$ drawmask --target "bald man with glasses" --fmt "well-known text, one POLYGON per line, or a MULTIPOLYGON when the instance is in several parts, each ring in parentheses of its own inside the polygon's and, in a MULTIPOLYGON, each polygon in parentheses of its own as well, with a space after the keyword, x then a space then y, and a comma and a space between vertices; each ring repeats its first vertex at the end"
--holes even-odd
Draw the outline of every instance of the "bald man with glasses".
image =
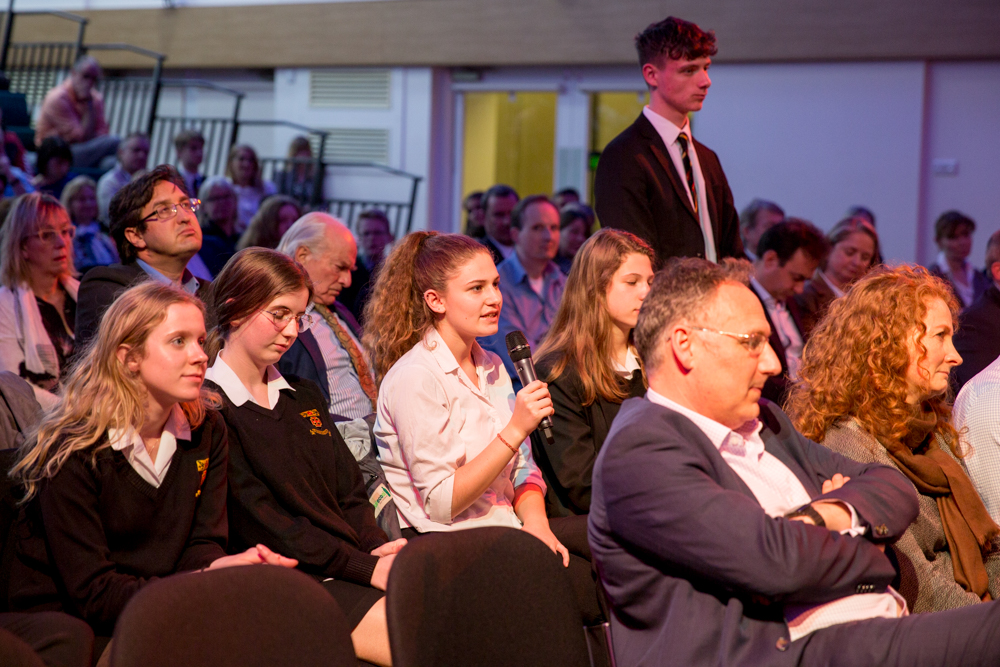
POLYGON ((996 665, 1000 656, 1000 608, 993 602, 935 614, 908 615, 905 602, 890 586, 897 573, 883 549, 900 536, 918 513, 914 486, 894 468, 851 461, 801 436, 778 407, 760 396, 766 379, 780 372, 781 364, 768 342, 770 329, 762 304, 748 287, 750 264, 729 259, 719 265, 692 258, 674 261, 656 277, 640 313, 634 338, 650 384, 646 397, 625 400, 595 463, 588 533, 595 564, 611 608, 613 650, 619 667, 667 665, 828 666, 899 665, 996 665))

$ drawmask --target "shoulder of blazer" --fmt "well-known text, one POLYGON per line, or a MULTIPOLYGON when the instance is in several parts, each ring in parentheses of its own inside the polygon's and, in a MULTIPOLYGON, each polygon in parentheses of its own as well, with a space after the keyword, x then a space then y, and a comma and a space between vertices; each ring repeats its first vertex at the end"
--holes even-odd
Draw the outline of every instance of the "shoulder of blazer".
POLYGON ((81 284, 85 284, 97 282, 110 283, 127 287, 147 279, 148 275, 135 263, 127 264, 114 264, 107 266, 98 266, 91 269, 82 277, 81 284))

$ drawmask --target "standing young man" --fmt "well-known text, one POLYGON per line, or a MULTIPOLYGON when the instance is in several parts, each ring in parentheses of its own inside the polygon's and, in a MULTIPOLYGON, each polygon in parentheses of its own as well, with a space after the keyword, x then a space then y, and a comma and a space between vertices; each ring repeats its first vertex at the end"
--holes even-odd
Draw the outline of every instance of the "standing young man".
POLYGON ((739 231, 739 219, 724 172, 715 153, 692 138, 688 114, 701 109, 711 82, 707 72, 717 49, 714 33, 684 20, 671 17, 649 26, 635 38, 643 76, 650 91, 650 102, 635 122, 607 145, 599 160, 595 183, 596 210, 602 226, 622 229, 636 234, 652 245, 660 262, 675 256, 701 257, 714 262, 726 257, 744 257, 739 231))

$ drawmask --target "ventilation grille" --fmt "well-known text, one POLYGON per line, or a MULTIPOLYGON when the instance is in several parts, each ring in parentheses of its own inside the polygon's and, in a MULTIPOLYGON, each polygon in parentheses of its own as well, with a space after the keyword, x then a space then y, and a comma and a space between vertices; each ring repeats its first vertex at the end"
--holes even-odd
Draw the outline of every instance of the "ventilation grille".
POLYGON ((310 74, 310 106, 320 108, 390 108, 390 69, 366 69, 313 70, 310 74))
MULTIPOLYGON (((338 129, 326 129, 328 133, 323 157, 325 161, 336 162, 371 162, 379 164, 389 164, 389 129, 348 129, 340 128, 338 129)), ((312 146, 314 154, 319 151, 319 136, 311 135, 312 146)))

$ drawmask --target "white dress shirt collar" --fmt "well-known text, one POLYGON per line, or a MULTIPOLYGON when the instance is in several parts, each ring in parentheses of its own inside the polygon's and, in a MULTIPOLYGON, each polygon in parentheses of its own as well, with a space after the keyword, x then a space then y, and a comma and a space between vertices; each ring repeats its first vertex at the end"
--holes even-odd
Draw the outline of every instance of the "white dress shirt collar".
POLYGON ((833 283, 825 274, 821 269, 817 269, 816 273, 830 289, 837 298, 843 297, 846 293, 833 283))
POLYGON ((717 449, 721 449, 730 438, 730 434, 734 433, 746 440, 756 435, 759 440, 759 434, 763 425, 758 419, 753 419, 737 429, 732 429, 686 407, 685 407, 649 388, 646 395, 651 402, 679 413, 693 422, 706 436, 717 449))
MULTIPOLYGON (((235 406, 239 407, 249 401, 256 405, 260 405, 247 389, 243 383, 229 365, 225 362, 220 352, 215 362, 206 372, 205 379, 210 380, 219 386, 235 406)), ((266 372, 267 378, 268 406, 261 406, 272 410, 276 405, 282 389, 294 390, 283 377, 274 365, 269 365, 266 372)))
POLYGON ((122 452, 131 466, 146 482, 158 488, 165 478, 177 446, 177 440, 191 441, 191 427, 179 404, 174 406, 163 428, 155 462, 151 459, 141 436, 133 426, 124 429, 108 428, 108 437, 110 445, 113 450, 122 452))
POLYGON ((431 327, 425 335, 422 343, 430 352, 432 357, 441 368, 444 373, 455 375, 459 380, 470 387, 478 394, 483 395, 482 389, 485 385, 485 377, 494 371, 495 367, 492 356, 487 354, 480 346, 478 342, 473 343, 472 356, 477 372, 477 384, 473 386, 462 370, 457 360, 439 332, 436 328, 431 327))
POLYGON ((627 350, 624 366, 616 360, 613 360, 613 364, 615 371, 627 378, 631 378, 636 370, 641 370, 641 365, 631 345, 627 350))

